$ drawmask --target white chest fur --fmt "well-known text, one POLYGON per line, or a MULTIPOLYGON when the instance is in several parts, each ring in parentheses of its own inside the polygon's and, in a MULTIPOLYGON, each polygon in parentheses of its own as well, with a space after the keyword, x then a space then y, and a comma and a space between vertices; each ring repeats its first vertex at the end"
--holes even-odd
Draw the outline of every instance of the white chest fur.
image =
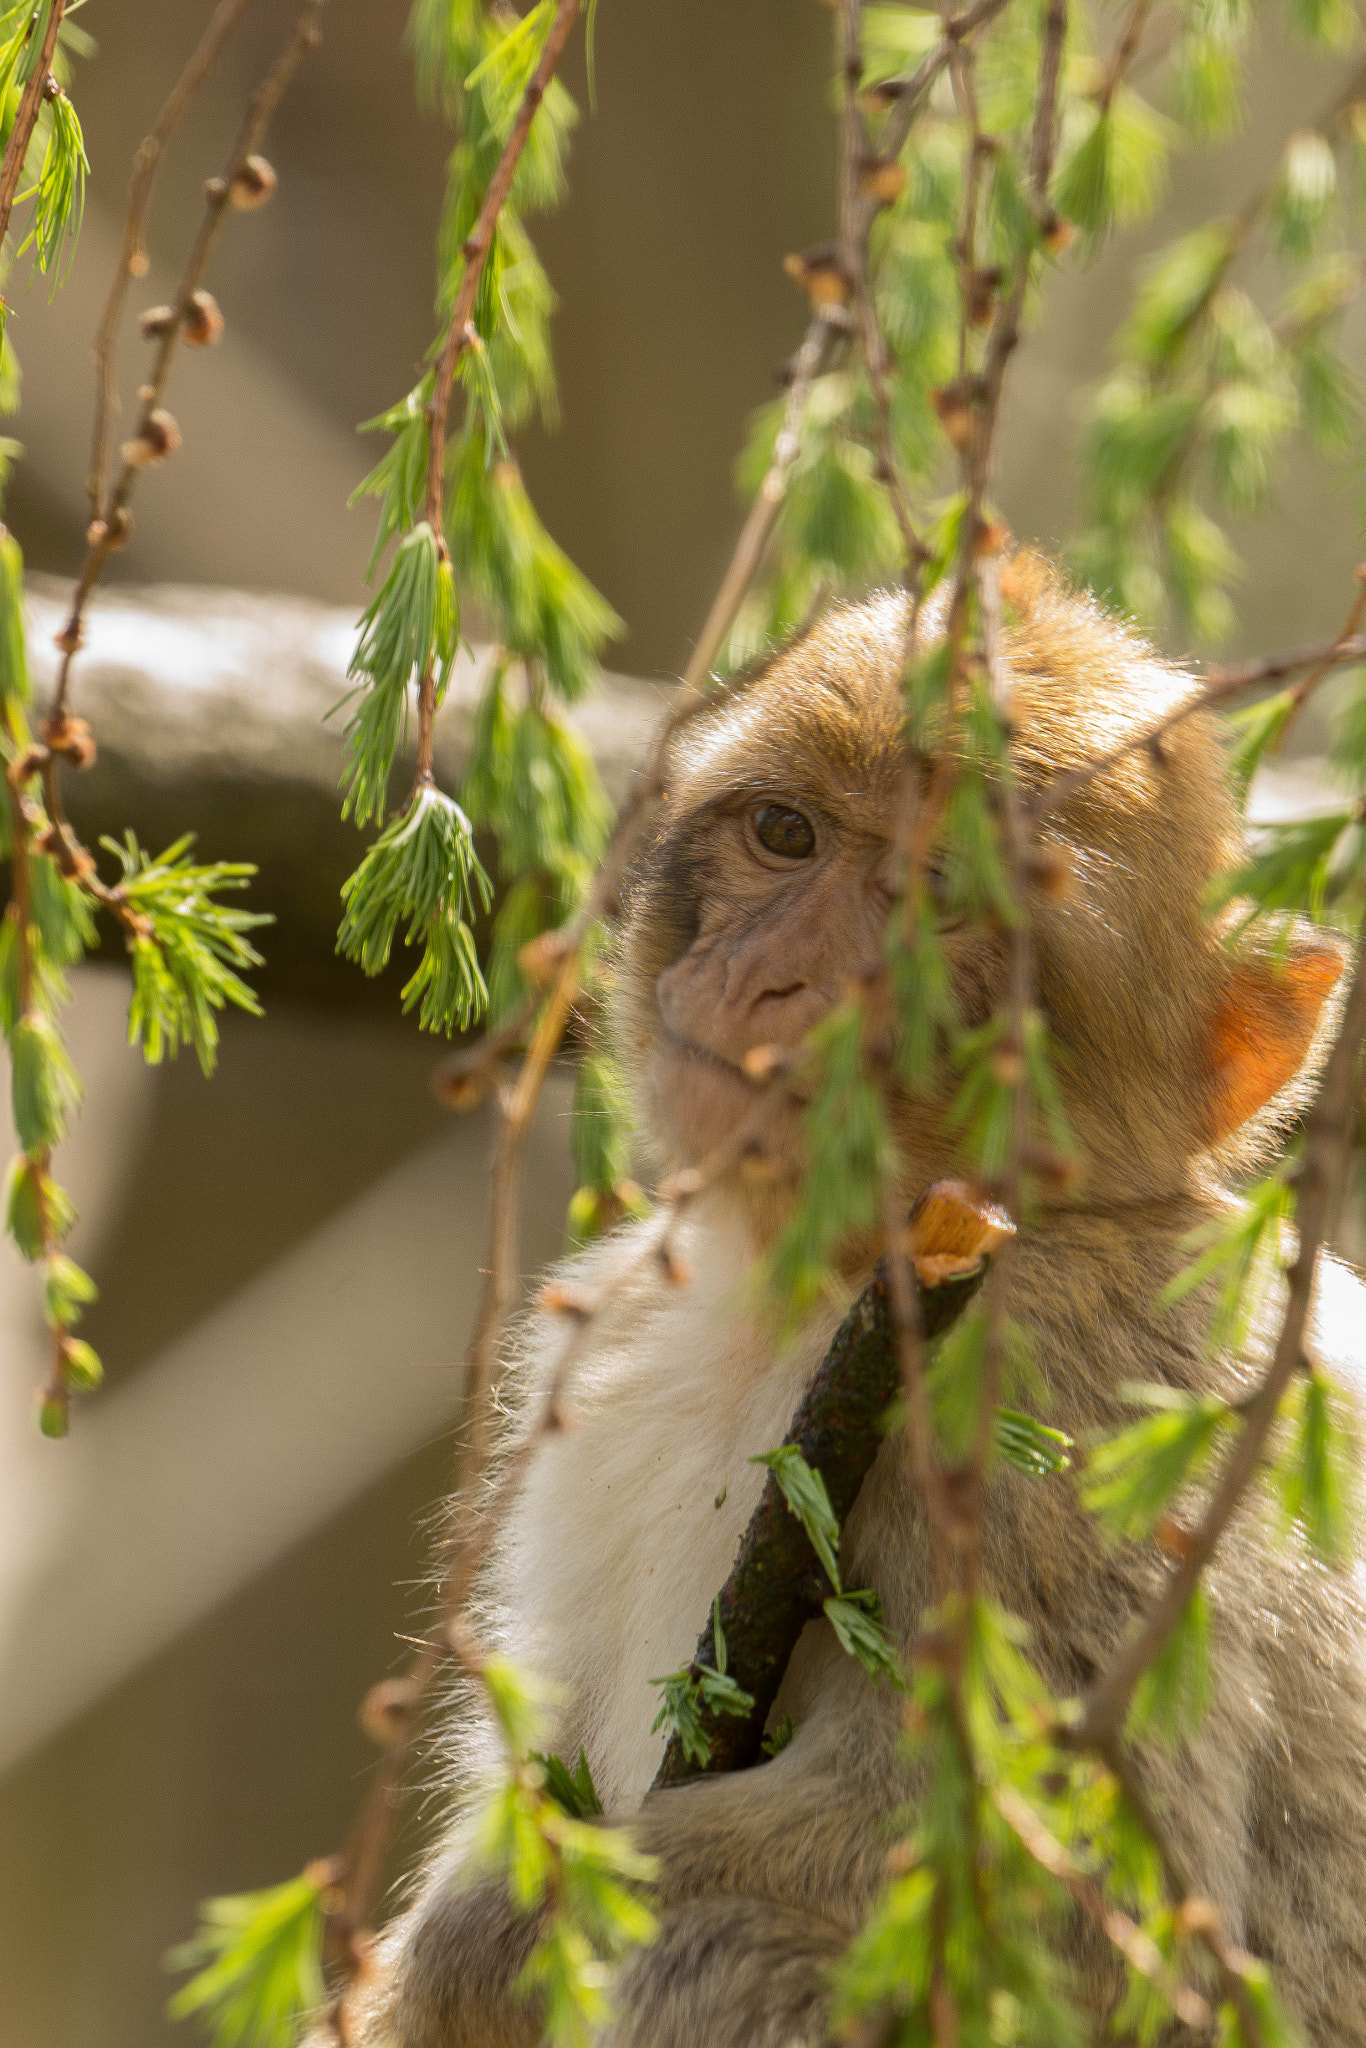
MULTIPOLYGON (((650 1785, 663 1752, 665 1733, 650 1734, 659 1696, 648 1680, 687 1663, 768 1475, 747 1459, 779 1443, 830 1334, 834 1314, 819 1318, 794 1347, 781 1353, 741 1304, 751 1249, 735 1231, 697 1226, 684 1250, 694 1278, 681 1288, 648 1278, 648 1298, 605 1318, 601 1338, 569 1389, 575 1427, 542 1445, 502 1550, 496 1594, 506 1606, 509 1652, 571 1690, 562 1735, 584 1745, 607 1810, 634 1809, 650 1785)), ((529 1363, 538 1378, 564 1342, 563 1326, 534 1329, 529 1363)), ((600 1265, 639 1251, 630 1235, 609 1248, 600 1265)))

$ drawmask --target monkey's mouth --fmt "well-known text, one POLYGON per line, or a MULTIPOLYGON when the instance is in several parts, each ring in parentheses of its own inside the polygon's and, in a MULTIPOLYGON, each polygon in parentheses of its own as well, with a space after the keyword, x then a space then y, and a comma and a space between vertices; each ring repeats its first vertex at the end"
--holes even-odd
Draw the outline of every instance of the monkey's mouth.
POLYGON ((737 1138, 753 1119, 756 1140, 785 1156, 796 1142, 796 1119, 805 1105, 809 1090, 800 1078, 790 1074, 784 1085, 786 1099, 776 1102, 767 1096, 764 1081, 748 1074, 740 1064, 671 1027, 661 1017, 653 1051, 653 1088, 657 1122, 678 1155, 693 1165, 737 1138))

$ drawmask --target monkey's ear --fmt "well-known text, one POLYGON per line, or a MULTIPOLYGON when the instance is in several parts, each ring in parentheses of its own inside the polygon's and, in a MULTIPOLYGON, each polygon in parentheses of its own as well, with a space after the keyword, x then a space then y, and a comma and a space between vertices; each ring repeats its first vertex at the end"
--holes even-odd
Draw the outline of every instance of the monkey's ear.
POLYGON ((1309 1052, 1324 1003, 1343 971, 1344 954, 1328 935, 1306 926, 1297 931, 1284 958, 1244 957, 1231 968, 1211 1019, 1207 1044, 1209 1077, 1204 1133, 1207 1144, 1219 1144, 1252 1118, 1295 1076, 1309 1052))

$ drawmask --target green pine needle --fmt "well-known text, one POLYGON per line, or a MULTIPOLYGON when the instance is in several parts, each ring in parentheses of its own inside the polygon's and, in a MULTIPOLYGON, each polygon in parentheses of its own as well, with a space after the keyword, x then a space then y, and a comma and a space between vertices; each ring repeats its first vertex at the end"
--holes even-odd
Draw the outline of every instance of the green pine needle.
POLYGON ((201 1927, 192 1939, 168 1952, 167 1968, 197 1972, 168 2001, 167 2012, 174 2019, 194 2017, 200 2020, 217 2048, 295 2048, 304 2019, 322 2004, 325 1991, 321 1967, 323 1917, 320 1881, 306 1874, 274 1887, 252 1893, 208 1900, 201 1906, 201 1927))
POLYGON ((122 843, 107 837, 100 841, 122 864, 119 894, 145 927, 128 939, 133 978, 128 1037, 151 1065, 177 1056, 182 1042, 193 1046, 205 1075, 215 1068, 219 1038, 218 1013, 229 1005, 252 1015, 262 1014, 259 1000, 240 973, 262 964, 262 958, 245 934, 274 921, 270 915, 230 908, 216 900, 220 892, 243 890, 257 871, 252 864, 223 862, 196 865, 187 857, 194 835, 186 834, 156 859, 146 854, 130 830, 122 843))

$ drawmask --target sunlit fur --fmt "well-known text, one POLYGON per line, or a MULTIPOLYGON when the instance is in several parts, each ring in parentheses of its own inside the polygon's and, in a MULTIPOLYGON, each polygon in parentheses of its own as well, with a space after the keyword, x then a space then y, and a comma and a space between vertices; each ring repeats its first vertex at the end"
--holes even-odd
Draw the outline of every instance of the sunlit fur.
MULTIPOLYGON (((643 1798, 662 1750, 648 1679, 687 1661, 760 1488, 748 1456, 777 1442, 840 1313, 833 1300, 780 1352, 746 1284, 775 1197, 738 1178, 718 1186, 691 1215, 680 1248, 693 1277, 677 1286, 647 1261, 609 1306, 571 1393, 576 1427, 542 1446, 486 1581, 481 1628, 570 1690, 552 1739, 571 1756, 582 1742, 608 1807, 662 1863, 662 1934, 619 1985, 617 2043, 635 2048, 781 2048, 820 2040, 827 1972, 885 1879, 886 1815, 908 1789, 897 1754, 899 1702, 840 1652, 823 1621, 804 1633, 777 1706, 798 1724, 792 1745, 760 1768, 643 1798)), ((1155 1296, 1185 1260, 1181 1236, 1228 1202, 1215 1155, 1255 1149, 1307 1086, 1296 1074, 1331 967, 1291 1001, 1256 964, 1235 969, 1201 916, 1204 884, 1237 845, 1215 730, 1200 716, 1175 728, 1160 753, 1141 748, 1071 801, 1054 828, 1074 880, 1067 893, 1032 898, 1041 1000, 1057 1043, 1087 1176, 1053 1195, 1020 1242, 1012 1311, 1029 1330, 1053 1421, 1080 1439, 1131 1417, 1117 1390, 1136 1378, 1236 1394, 1253 1384, 1266 1353, 1259 1333, 1241 1361, 1207 1355, 1207 1299, 1159 1313, 1155 1296), (1278 1098, 1239 1132, 1222 1129, 1212 1018, 1278 1098)), ((744 1085, 714 1059, 697 1062, 696 1140, 670 1091, 693 1086, 687 1055, 661 1047, 660 976, 684 962, 675 1002, 715 1035, 716 1006, 734 1005, 744 1033, 796 1029, 811 990, 838 997, 832 978, 865 964, 898 761, 903 599, 835 611, 686 738, 633 889, 621 968, 621 1043, 661 1162, 694 1155, 742 1111, 744 1085), (825 808, 834 850, 812 883, 844 909, 833 933, 800 912, 784 884, 738 868, 746 803, 778 794, 825 808), (796 953, 755 981, 766 930, 796 953)), ((1312 2048, 1366 2048, 1366 1616, 1356 1575, 1322 1565, 1251 1506, 1227 1533, 1209 1577, 1219 1684, 1208 1719, 1179 1757, 1144 1749, 1141 1768, 1198 1883, 1218 1905, 1231 1937, 1269 1959, 1312 2048)), ((400 2048, 531 2047, 538 2026, 507 1991, 535 1932, 465 1866, 468 1822, 456 1816, 386 1944, 367 2039, 400 2048)), ((1107 1552, 1067 1473, 1040 1482, 1006 1467, 992 1475, 982 1532, 989 1590, 1031 1628, 1032 1655, 1059 1694, 1075 1695, 1103 1668, 1165 1569, 1146 1546, 1107 1552)), ((1020 760, 1032 784, 1143 728, 1194 685, 1026 557, 1004 576, 1020 760)), ((929 1593, 921 1512, 896 1438, 885 1444, 848 1524, 841 1558, 847 1583, 876 1585, 900 1641, 913 1640, 929 1593)), ((1315 1349, 1353 1390, 1361 1372, 1366 1295, 1339 1265, 1323 1262, 1315 1349)), ((529 1413, 565 1338, 555 1319, 535 1316, 523 1330, 504 1387, 513 1411, 529 1413)), ((988 1010, 1001 984, 1001 936, 963 931, 948 937, 965 1009, 988 1010)), ((1095 2025, 1121 1985, 1113 1955, 1088 1921, 1063 1937, 1095 2025)), ((909 1177, 929 1178, 950 1155, 931 1100, 900 1111, 909 1177)), ((640 1257, 644 1226, 600 1243, 565 1270, 586 1289, 640 1257)), ((455 1718, 451 1780, 475 1781, 497 1761, 478 1718, 455 1718)), ((1294 936, 1292 963, 1324 960, 1324 941, 1294 936)))

